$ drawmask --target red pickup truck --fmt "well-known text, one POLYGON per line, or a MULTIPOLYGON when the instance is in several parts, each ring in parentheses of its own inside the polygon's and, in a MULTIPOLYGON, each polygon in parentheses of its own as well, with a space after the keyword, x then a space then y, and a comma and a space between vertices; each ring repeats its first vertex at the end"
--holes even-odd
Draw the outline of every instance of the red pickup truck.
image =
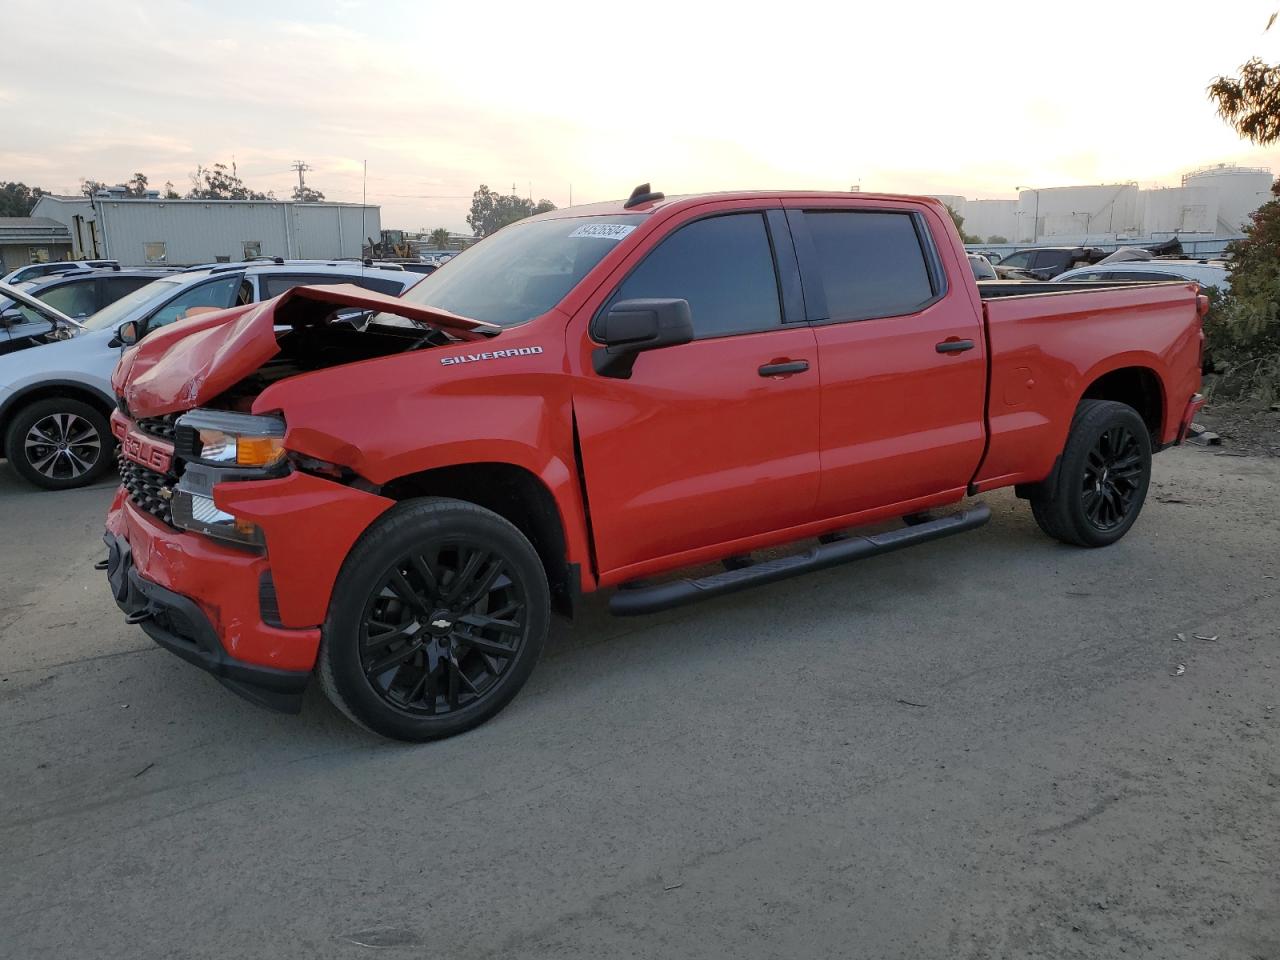
POLYGON ((155 640, 260 704, 294 711, 313 671, 337 707, 378 734, 414 741, 456 734, 496 714, 524 684, 543 645, 551 612, 571 614, 579 594, 611 587, 614 613, 640 614, 968 530, 989 518, 982 502, 945 516, 930 512, 994 488, 1013 486, 1047 535, 1084 547, 1107 546, 1130 530, 1147 494, 1152 452, 1179 442, 1199 404, 1202 298, 1195 284, 975 284, 959 236, 940 202, 908 196, 768 192, 666 197, 643 186, 628 200, 556 211, 506 227, 396 299, 351 286, 296 288, 271 301, 178 322, 147 337, 123 356, 114 378, 121 487, 107 517, 108 577, 117 604, 155 640), (753 561, 753 551, 797 542, 791 553, 753 561), (881 531, 861 536, 845 531, 873 523, 881 531))

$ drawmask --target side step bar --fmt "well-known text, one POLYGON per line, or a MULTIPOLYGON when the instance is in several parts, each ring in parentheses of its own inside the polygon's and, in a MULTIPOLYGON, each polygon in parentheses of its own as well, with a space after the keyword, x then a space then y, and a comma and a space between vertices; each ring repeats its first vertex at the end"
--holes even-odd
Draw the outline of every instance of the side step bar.
POLYGON ((912 546, 971 530, 983 525, 990 519, 991 511, 985 503, 978 503, 966 511, 906 527, 868 536, 856 536, 815 546, 800 554, 771 560, 697 579, 684 579, 643 587, 619 589, 610 600, 610 610, 614 615, 627 616, 646 614, 737 591, 912 546))

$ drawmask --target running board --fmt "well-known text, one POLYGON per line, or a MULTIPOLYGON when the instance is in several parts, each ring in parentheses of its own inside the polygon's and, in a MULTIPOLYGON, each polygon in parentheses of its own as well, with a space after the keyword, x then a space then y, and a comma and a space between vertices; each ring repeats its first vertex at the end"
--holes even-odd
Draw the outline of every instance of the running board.
POLYGON ((625 616, 646 614, 733 592, 920 544, 974 529, 983 525, 990 519, 991 511, 985 503, 979 503, 966 511, 906 527, 868 536, 857 536, 812 547, 803 553, 771 560, 697 579, 685 579, 616 591, 609 602, 610 610, 614 615, 625 616))

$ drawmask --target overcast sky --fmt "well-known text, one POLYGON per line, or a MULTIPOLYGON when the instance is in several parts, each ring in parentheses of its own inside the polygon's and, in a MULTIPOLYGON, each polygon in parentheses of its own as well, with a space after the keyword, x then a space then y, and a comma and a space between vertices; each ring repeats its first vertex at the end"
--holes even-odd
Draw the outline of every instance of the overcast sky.
POLYGON ((368 162, 368 199, 382 205, 384 227, 464 229, 470 194, 479 183, 568 204, 624 195, 641 180, 670 193, 754 187, 849 189, 1013 197, 1015 187, 1127 181, 1173 184, 1190 168, 1223 161, 1280 168, 1280 151, 1252 148, 1216 117, 1203 89, 1252 55, 1280 61, 1280 27, 1262 31, 1278 0, 1062 4, 957 2, 705 4, 665 3, 305 2, 32 2, 3 0, 4 66, 0 80, 0 177, 73 193, 83 177, 118 183, 138 170, 185 193, 196 165, 234 159, 249 186, 288 196, 295 158, 313 165, 307 182, 334 200, 360 201, 362 160, 368 162))

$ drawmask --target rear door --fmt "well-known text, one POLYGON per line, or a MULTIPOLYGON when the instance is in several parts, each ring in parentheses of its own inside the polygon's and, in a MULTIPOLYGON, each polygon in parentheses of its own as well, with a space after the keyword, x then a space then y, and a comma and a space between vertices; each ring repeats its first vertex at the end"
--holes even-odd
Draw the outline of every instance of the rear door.
POLYGON ((623 577, 617 572, 654 559, 723 548, 734 541, 812 520, 818 485, 818 370, 814 335, 794 306, 784 311, 773 249, 778 249, 784 281, 799 299, 798 278, 782 211, 744 210, 739 206, 681 224, 623 264, 575 316, 568 333, 579 352, 574 407, 598 567, 606 583, 623 577), (652 297, 685 299, 690 303, 695 341, 639 355, 628 380, 599 375, 591 366, 590 324, 618 300, 652 297), (791 365, 771 376, 770 366, 791 365))
POLYGON ((934 241, 949 236, 931 205, 872 201, 806 203, 799 199, 786 201, 804 283, 806 309, 815 332, 821 368, 821 442, 822 476, 818 508, 823 517, 835 517, 964 489, 976 470, 984 448, 985 350, 973 283, 951 244, 934 241))

